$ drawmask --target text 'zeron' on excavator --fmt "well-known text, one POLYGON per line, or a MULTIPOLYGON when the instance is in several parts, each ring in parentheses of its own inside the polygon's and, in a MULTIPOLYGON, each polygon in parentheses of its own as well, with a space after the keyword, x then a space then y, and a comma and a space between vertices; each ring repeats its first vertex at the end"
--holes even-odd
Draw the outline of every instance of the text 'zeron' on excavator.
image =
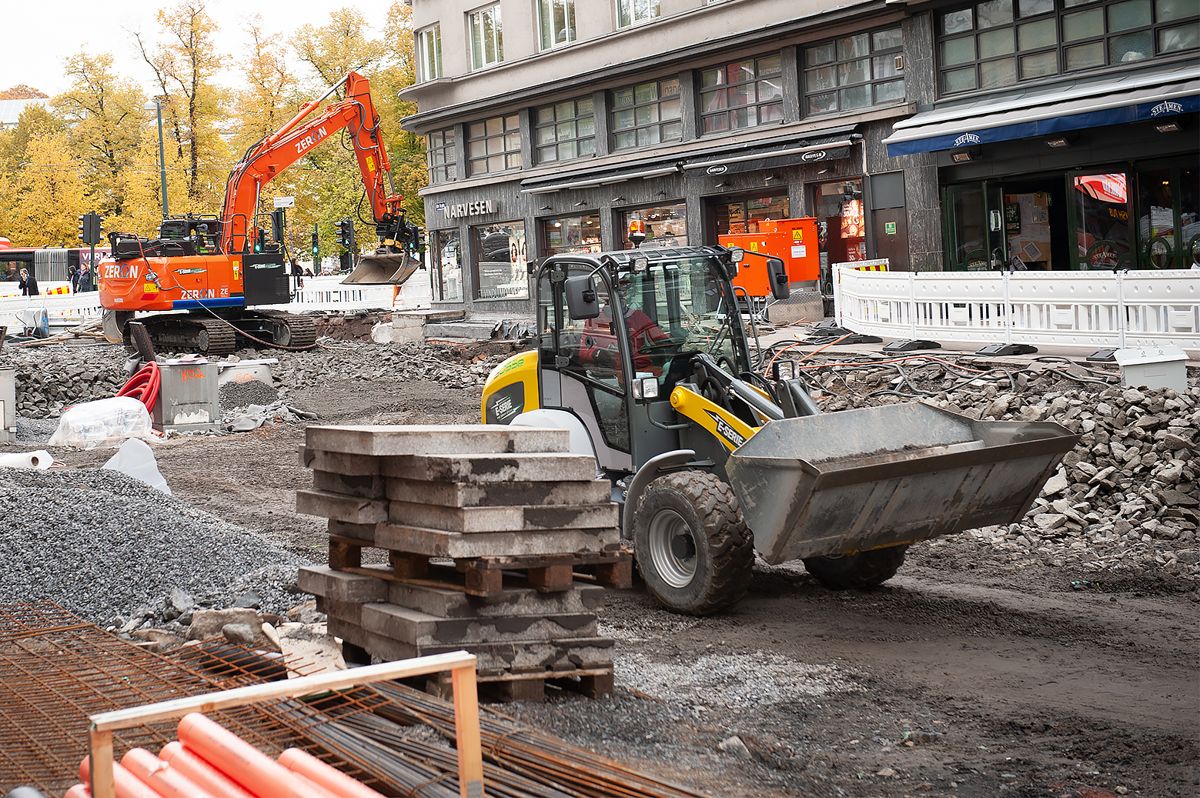
POLYGON ((419 267, 420 231, 406 220, 401 197, 392 190, 390 165, 367 79, 352 71, 320 97, 306 104, 282 128, 251 146, 229 174, 221 216, 189 216, 164 220, 156 240, 125 233, 110 233, 112 255, 98 265, 101 301, 105 311, 105 330, 111 339, 129 341, 128 322, 138 313, 157 349, 215 355, 228 354, 244 344, 304 349, 315 341, 316 331, 312 319, 276 310, 250 310, 257 306, 274 306, 289 303, 291 288, 285 250, 277 224, 274 241, 268 241, 258 209, 264 186, 313 149, 344 131, 356 157, 380 243, 374 254, 362 256, 345 283, 402 285, 419 267), (319 111, 322 102, 341 91, 343 97, 319 111))

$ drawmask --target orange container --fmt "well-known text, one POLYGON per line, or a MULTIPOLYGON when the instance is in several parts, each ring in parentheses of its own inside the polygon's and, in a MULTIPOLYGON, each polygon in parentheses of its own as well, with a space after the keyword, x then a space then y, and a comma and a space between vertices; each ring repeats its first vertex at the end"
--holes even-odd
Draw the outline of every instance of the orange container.
MULTIPOLYGON (((817 239, 816 219, 811 217, 757 221, 759 232, 719 235, 719 244, 728 247, 735 247, 783 259, 791 285, 819 280, 820 263, 817 239)), ((753 297, 767 297, 771 295, 766 260, 750 255, 743 260, 733 284, 743 288, 753 297)))

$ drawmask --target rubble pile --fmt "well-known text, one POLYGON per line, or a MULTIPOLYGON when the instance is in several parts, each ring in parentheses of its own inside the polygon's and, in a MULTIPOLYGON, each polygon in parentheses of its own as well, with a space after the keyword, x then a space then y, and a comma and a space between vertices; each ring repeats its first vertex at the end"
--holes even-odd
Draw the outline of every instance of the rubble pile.
POLYGON ((833 410, 922 399, 956 412, 982 419, 1057 422, 1081 436, 1077 448, 1069 452, 1022 523, 989 528, 930 542, 932 548, 986 544, 997 554, 1016 564, 1038 562, 1055 567, 1071 566, 1086 571, 1148 571, 1200 581, 1200 464, 1195 457, 1200 419, 1200 382, 1193 371, 1187 392, 1121 387, 1115 373, 1052 361, 996 368, 968 359, 953 361, 912 360, 907 367, 897 364, 811 369, 804 372, 823 391, 819 398, 824 409, 833 410))
POLYGON ((121 347, 105 345, 91 346, 61 346, 29 348, 6 347, 0 350, 0 365, 16 369, 17 395, 16 411, 19 415, 34 418, 49 416, 57 417, 66 406, 113 396, 127 380, 125 369, 126 354, 121 347))
POLYGON ((251 592, 263 610, 282 611, 295 604, 294 576, 301 559, 268 543, 261 536, 185 504, 119 472, 104 470, 40 471, 29 469, 0 469, 0 548, 4 553, 4 578, 0 580, 0 603, 48 599, 100 625, 111 625, 128 632, 150 622, 177 620, 182 613, 178 596, 185 593, 196 607, 229 607, 251 592))
MULTIPOLYGON (((283 389, 292 389, 320 382, 379 380, 429 380, 450 388, 460 389, 481 386, 492 368, 502 360, 503 356, 466 355, 448 347, 437 347, 421 343, 381 344, 348 341, 322 341, 322 345, 304 352, 272 351, 271 355, 280 361, 271 367, 277 382, 283 389)), ((246 358, 261 357, 262 353, 247 352, 246 358)))

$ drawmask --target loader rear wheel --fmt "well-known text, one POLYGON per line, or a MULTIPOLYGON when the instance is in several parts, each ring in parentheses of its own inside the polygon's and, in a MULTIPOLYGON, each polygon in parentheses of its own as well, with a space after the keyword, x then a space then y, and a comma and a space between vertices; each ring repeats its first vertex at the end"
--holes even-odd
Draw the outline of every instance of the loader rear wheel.
POLYGON ((803 560, 806 570, 825 587, 834 590, 856 589, 863 590, 874 588, 893 577, 904 562, 907 545, 900 545, 836 557, 812 557, 803 560))
POLYGON ((731 487, 716 475, 692 470, 663 475, 652 481, 645 489, 636 512, 634 536, 636 562, 648 589, 659 603, 673 611, 694 615, 708 615, 735 604, 748 590, 754 557, 752 540, 731 487))

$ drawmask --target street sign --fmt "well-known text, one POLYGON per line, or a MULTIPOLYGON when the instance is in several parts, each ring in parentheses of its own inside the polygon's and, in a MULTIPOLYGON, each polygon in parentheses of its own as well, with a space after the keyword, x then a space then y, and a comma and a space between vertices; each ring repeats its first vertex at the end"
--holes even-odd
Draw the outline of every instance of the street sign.
POLYGON ((294 207, 295 199, 293 196, 280 196, 274 198, 274 207, 278 209, 281 208, 290 208, 294 207))

